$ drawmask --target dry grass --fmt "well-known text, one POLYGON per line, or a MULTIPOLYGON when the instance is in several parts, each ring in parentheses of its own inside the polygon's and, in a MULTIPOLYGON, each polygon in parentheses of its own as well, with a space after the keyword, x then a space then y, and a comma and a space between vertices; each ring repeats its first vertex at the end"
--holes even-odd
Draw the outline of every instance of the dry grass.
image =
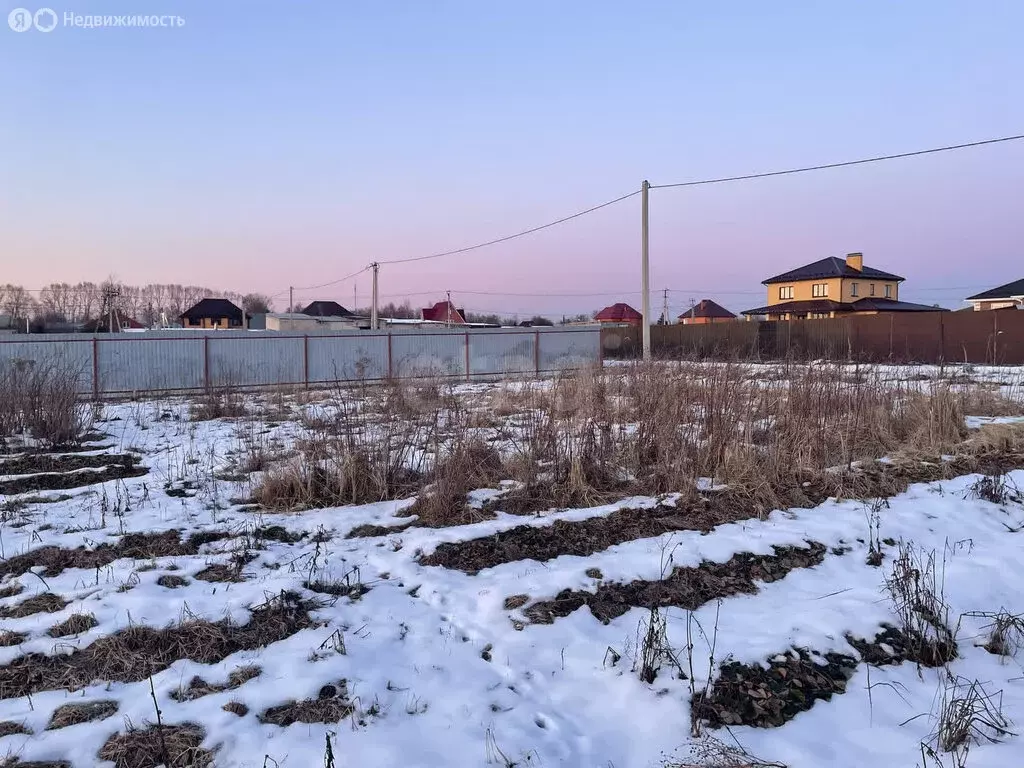
POLYGON ((8 647, 21 644, 27 638, 27 634, 5 630, 0 632, 0 647, 8 647))
POLYGON ((291 702, 270 708, 258 716, 259 721, 264 724, 269 724, 286 727, 294 723, 304 723, 308 724, 319 723, 331 724, 340 722, 351 715, 354 710, 351 704, 343 699, 335 698, 320 698, 291 702))
POLYGON ((34 653, 19 657, 0 669, 0 698, 12 698, 47 690, 77 690, 96 680, 128 682, 137 682, 165 669, 178 659, 188 659, 207 664, 216 663, 239 651, 260 649, 314 625, 307 612, 312 605, 293 593, 282 593, 262 605, 253 608, 249 623, 238 625, 226 620, 211 622, 191 617, 180 623, 161 629, 135 625, 99 639, 83 648, 57 656, 34 653))
POLYGON ((55 730, 83 723, 105 719, 115 714, 118 710, 118 702, 111 700, 96 701, 61 705, 54 712, 45 730, 55 730))
POLYGON ((156 579, 157 585, 171 589, 187 586, 190 582, 186 578, 173 574, 163 574, 156 579))
POLYGON ((236 689, 245 683, 259 676, 263 670, 257 665, 246 665, 236 669, 229 674, 227 682, 222 684, 210 683, 197 676, 192 678, 187 687, 175 691, 170 695, 177 701, 189 701, 213 694, 236 689))
POLYGON ((0 722, 0 738, 13 735, 21 735, 19 734, 31 735, 31 730, 27 728, 24 724, 11 721, 0 722))
POLYGON ((82 634, 92 628, 97 626, 98 622, 93 614, 89 614, 77 613, 62 622, 52 626, 48 629, 47 634, 56 638, 82 634))
POLYGON ((40 360, 6 360, 0 363, 0 390, 5 394, 0 400, 0 443, 8 436, 27 434, 50 447, 72 446, 81 442, 92 428, 95 415, 91 406, 80 401, 78 394, 78 382, 84 371, 82 366, 78 366, 59 356, 40 360))
POLYGON ((27 599, 11 607, 0 608, 0 618, 20 618, 39 613, 55 613, 67 606, 68 602, 54 594, 47 592, 27 599))
POLYGON ((6 598, 15 596, 24 591, 24 587, 20 584, 15 582, 0 588, 0 598, 6 598))
POLYGON ((124 733, 115 734, 101 748, 98 755, 100 759, 113 762, 116 768, 208 768, 214 766, 214 754, 200 746, 206 734, 200 726, 193 724, 176 725, 152 726, 144 730, 131 728, 124 733))
POLYGON ((236 701, 231 701, 222 706, 223 711, 230 712, 240 717, 244 717, 249 711, 249 707, 244 703, 236 701))
POLYGON ((72 768, 71 763, 64 761, 30 761, 26 762, 22 761, 16 756, 10 756, 0 761, 0 768, 72 768))

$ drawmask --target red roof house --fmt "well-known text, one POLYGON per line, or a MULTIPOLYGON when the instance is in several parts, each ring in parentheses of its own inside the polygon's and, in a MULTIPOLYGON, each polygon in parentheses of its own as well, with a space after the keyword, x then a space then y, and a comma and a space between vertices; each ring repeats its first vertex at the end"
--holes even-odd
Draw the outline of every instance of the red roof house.
POLYGON ((643 316, 633 308, 627 304, 623 303, 616 303, 603 309, 595 315, 595 320, 600 323, 621 324, 625 324, 637 326, 641 325, 643 321, 643 316))
POLYGON ((679 317, 682 324, 705 324, 725 322, 735 320, 737 316, 717 303, 705 298, 679 317))
POLYGON ((421 309, 421 319, 425 321, 433 321, 459 325, 466 324, 464 311, 455 307, 450 301, 441 301, 430 307, 421 309))

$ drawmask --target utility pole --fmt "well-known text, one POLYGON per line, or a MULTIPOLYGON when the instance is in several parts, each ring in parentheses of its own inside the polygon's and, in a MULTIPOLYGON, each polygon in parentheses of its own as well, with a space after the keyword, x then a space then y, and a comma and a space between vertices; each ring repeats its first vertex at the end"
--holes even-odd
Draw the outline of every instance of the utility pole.
POLYGON ((452 313, 451 296, 450 291, 446 291, 447 304, 446 311, 446 326, 450 327, 452 319, 452 313))
POLYGON ((669 317, 668 288, 663 290, 663 311, 662 316, 664 320, 664 324, 666 325, 670 324, 669 317))
POLYGON ((288 312, 290 313, 294 311, 294 304, 293 293, 294 289, 291 285, 289 288, 289 301, 288 312))
POLYGON ((374 331, 378 330, 378 281, 379 263, 371 262, 372 274, 372 294, 371 315, 370 328, 374 331))
POLYGON ((649 272, 649 191, 650 185, 648 180, 643 180, 641 192, 642 216, 642 241, 641 246, 642 268, 642 326, 643 360, 651 360, 650 309, 649 272))

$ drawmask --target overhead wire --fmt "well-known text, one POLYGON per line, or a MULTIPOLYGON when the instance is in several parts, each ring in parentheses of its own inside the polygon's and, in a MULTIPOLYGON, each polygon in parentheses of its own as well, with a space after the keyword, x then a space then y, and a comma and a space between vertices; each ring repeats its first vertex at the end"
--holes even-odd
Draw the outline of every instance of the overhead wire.
POLYGON ((854 160, 774 171, 664 184, 650 185, 650 189, 660 189, 715 184, 787 175, 866 164, 976 147, 1024 139, 1024 134, 977 141, 894 154, 884 155, 854 160))

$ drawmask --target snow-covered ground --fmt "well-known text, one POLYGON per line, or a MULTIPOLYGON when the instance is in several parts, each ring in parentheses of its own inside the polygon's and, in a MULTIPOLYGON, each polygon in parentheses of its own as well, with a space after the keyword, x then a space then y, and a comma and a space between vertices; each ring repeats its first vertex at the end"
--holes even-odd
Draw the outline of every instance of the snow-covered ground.
MULTIPOLYGON (((17 724, 26 732, 0 736, 0 760, 67 761, 77 768, 104 764, 96 757, 111 735, 156 721, 154 695, 164 726, 190 722, 202 727, 216 766, 321 766, 329 743, 337 766, 560 766, 640 768, 687 763, 691 747, 691 689, 703 690, 713 637, 715 668, 726 658, 754 665, 795 647, 857 656, 845 635, 872 638, 884 623, 898 623, 884 585, 901 541, 935 554, 960 653, 946 669, 858 664, 844 692, 820 702, 779 728, 734 727, 714 734, 762 758, 796 768, 926 765, 920 744, 931 743, 950 674, 981 683, 998 698, 1011 733, 972 746, 967 765, 981 767, 1024 765, 1024 657, 991 655, 984 647, 989 620, 971 614, 1001 611, 1024 615, 1024 504, 1011 493, 1000 504, 974 497, 979 474, 912 486, 878 510, 884 559, 880 568, 866 564, 871 512, 865 501, 829 501, 813 509, 778 510, 768 517, 623 542, 585 557, 515 560, 472 574, 418 563, 440 544, 482 538, 520 526, 537 528, 673 503, 673 499, 635 498, 588 509, 562 510, 526 518, 499 512, 494 519, 459 527, 402 529, 385 536, 345 538, 358 525, 403 526, 406 500, 276 515, 238 504, 249 492, 248 480, 225 479, 241 451, 243 426, 233 420, 189 421, 187 403, 170 400, 106 406, 106 451, 136 451, 149 474, 74 489, 34 493, 28 504, 0 495, 0 562, 49 546, 71 549, 117 543, 125 533, 228 532, 231 536, 201 545, 197 554, 114 560, 101 566, 48 571, 42 566, 3 578, 0 612, 46 592, 68 601, 63 609, 0 619, 3 631, 25 636, 0 650, 0 668, 28 654, 64 655, 129 626, 165 627, 191 617, 246 623, 251 609, 288 590, 317 601, 312 626, 261 649, 240 651, 209 666, 181 658, 137 683, 99 680, 79 690, 45 690, 13 697, 0 688, 0 723, 17 724), (650 685, 632 670, 647 609, 635 607, 604 624, 585 607, 547 624, 530 623, 521 604, 553 599, 562 590, 596 590, 601 584, 661 579, 667 568, 723 562, 740 553, 772 555, 774 546, 807 547, 811 541, 829 548, 822 562, 741 594, 707 602, 690 616, 680 608, 667 608, 667 640, 684 658, 688 625, 698 622, 708 635, 694 638, 692 683, 665 666, 650 685), (317 699, 323 687, 341 682, 352 712, 339 723, 262 724, 258 715, 288 701, 317 699), (46 731, 58 706, 99 700, 117 702, 116 714, 94 721, 46 731), (211 684, 225 684, 233 671, 253 664, 261 673, 236 687, 181 702, 175 696, 196 676, 211 684), (194 576, 210 565, 228 564, 249 544, 237 581, 205 581, 194 576), (47 630, 75 614, 93 614, 97 625, 80 634, 54 639, 47 630), (307 580, 365 586, 351 594, 332 597, 303 588, 307 580), (253 542, 254 530, 280 526, 298 540, 253 542), (172 588, 157 582, 170 574, 188 582, 172 588), (231 701, 247 705, 242 717, 222 708, 231 701)), ((260 438, 287 450, 301 430, 294 421, 278 418, 260 438)), ((1024 489, 1024 471, 1013 471, 1007 485, 1024 489)))

